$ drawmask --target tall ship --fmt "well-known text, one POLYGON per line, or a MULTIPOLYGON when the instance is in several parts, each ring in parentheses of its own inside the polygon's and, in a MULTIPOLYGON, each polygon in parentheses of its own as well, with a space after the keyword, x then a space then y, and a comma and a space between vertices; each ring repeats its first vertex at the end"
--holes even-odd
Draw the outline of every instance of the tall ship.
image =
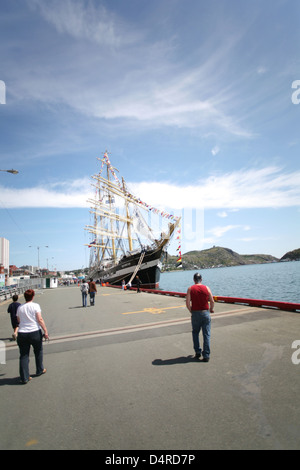
POLYGON ((139 279, 141 287, 148 288, 158 288, 163 258, 166 256, 168 246, 173 235, 180 223, 180 218, 157 209, 146 203, 131 193, 126 184, 124 178, 118 176, 118 170, 112 166, 106 150, 102 159, 98 158, 101 163, 101 167, 99 173, 92 176, 92 186, 94 190, 94 197, 87 200, 90 205, 91 223, 84 228, 89 232, 91 240, 88 245, 90 249, 89 278, 113 285, 136 285, 139 279), (154 218, 158 218, 158 223, 154 223, 154 218))

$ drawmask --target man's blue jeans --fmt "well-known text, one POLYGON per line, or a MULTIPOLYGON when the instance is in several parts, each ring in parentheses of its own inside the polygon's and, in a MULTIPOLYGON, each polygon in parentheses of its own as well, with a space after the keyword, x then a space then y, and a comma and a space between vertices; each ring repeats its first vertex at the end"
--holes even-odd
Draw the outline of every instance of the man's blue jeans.
POLYGON ((91 306, 95 305, 95 292, 90 292, 90 304, 91 306))
POLYGON ((202 354, 204 358, 209 358, 210 354, 210 339, 211 323, 211 319, 210 314, 208 310, 204 310, 202 311, 192 311, 191 319, 192 325, 192 331, 193 343, 194 349, 196 354, 202 354), (201 349, 199 339, 199 335, 202 328, 203 342, 203 352, 201 349))

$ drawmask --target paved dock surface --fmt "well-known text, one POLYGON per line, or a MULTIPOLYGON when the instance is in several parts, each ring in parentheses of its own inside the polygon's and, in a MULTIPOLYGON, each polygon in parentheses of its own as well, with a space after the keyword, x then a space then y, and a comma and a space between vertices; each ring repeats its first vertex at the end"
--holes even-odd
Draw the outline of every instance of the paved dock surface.
MULTIPOLYGON (((80 289, 74 286, 40 291, 35 299, 41 306, 51 339, 44 347, 44 364, 48 372, 39 378, 34 377, 26 386, 19 384, 19 353, 16 344, 9 340, 12 333, 6 302, 0 303, 0 337, 5 354, 6 364, 0 364, 1 412, 0 449, 48 449, 165 450, 242 449, 300 449, 300 348, 292 349, 293 342, 300 339, 300 314, 245 306, 216 303, 212 321, 211 358, 209 364, 193 359, 190 317, 183 298, 172 297, 101 287, 96 297, 96 306, 82 309, 80 289)), ((32 351, 30 365, 31 375, 35 373, 34 355, 32 351)))

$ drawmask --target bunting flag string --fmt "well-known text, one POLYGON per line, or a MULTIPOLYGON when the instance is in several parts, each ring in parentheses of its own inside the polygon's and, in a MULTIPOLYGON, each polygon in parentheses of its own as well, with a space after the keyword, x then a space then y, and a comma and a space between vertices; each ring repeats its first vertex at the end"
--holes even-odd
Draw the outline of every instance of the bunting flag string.
POLYGON ((176 262, 176 263, 181 264, 182 262, 181 245, 181 226, 179 225, 177 232, 177 238, 175 239, 179 240, 178 245, 178 247, 176 251, 178 251, 178 258, 176 262))
POLYGON ((104 159, 117 184, 122 191, 126 196, 131 198, 134 202, 146 208, 150 211, 167 219, 176 221, 180 218, 164 211, 160 211, 160 210, 144 202, 139 198, 136 197, 127 191, 124 192, 121 184, 113 168, 107 155, 107 153, 104 154, 104 158, 102 161, 102 165, 99 174, 101 174, 103 169, 104 159))

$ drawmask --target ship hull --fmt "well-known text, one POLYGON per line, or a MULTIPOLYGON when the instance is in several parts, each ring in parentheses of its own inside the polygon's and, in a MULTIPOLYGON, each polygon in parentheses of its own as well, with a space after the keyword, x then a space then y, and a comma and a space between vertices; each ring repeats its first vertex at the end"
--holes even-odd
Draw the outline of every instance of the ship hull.
MULTIPOLYGON (((92 276, 101 282, 116 285, 121 285, 124 280, 126 285, 129 282, 139 263, 141 258, 141 252, 135 253, 122 258, 117 265, 106 269, 93 270, 92 276)), ((159 283, 161 270, 161 264, 160 260, 162 255, 162 249, 152 250, 145 251, 143 260, 131 283, 134 288, 136 284, 135 276, 138 276, 141 282, 141 287, 153 289, 159 287, 159 283)))

